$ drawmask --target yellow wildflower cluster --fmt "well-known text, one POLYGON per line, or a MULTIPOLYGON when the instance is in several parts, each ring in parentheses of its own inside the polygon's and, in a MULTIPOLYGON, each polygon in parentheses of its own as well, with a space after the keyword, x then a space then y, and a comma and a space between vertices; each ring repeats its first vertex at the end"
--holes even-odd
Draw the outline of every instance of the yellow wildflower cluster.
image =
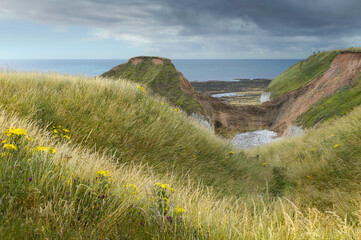
POLYGON ((232 155, 234 154, 234 151, 229 151, 229 154, 232 155))
POLYGON ((146 93, 145 89, 143 88, 145 87, 137 86, 138 89, 143 92, 146 93))
POLYGON ((21 136, 26 135, 26 130, 21 128, 17 128, 11 127, 13 128, 10 128, 5 131, 4 130, 4 134, 8 136, 8 137, 15 136, 21 136))
POLYGON ((56 138, 67 139, 69 140, 70 138, 68 133, 71 132, 68 129, 64 128, 60 125, 56 126, 53 126, 53 131, 55 134, 55 136, 56 138))
POLYGON ((110 172, 108 171, 110 170, 100 170, 96 172, 97 174, 105 177, 111 176, 110 172))
POLYGON ((180 109, 178 108, 173 108, 175 109, 171 108, 170 111, 172 111, 173 113, 173 111, 177 113, 180 113, 180 109))
POLYGON ((337 144, 333 146, 335 147, 333 148, 337 148, 341 145, 337 144))
POLYGON ((158 183, 154 184, 154 187, 158 187, 162 189, 168 189, 172 191, 170 192, 174 192, 176 190, 173 188, 171 188, 169 184, 165 184, 158 183))
POLYGON ((32 149, 35 151, 40 152, 47 152, 53 154, 55 154, 57 150, 55 148, 49 147, 44 147, 38 146, 32 149))
POLYGON ((180 214, 185 212, 185 209, 179 206, 177 206, 174 211, 176 214, 180 214))
POLYGON ((17 147, 15 145, 11 144, 5 144, 4 143, 3 148, 11 150, 17 150, 17 147))
POLYGON ((6 155, 12 156, 12 154, 11 153, 7 153, 5 152, 1 154, 1 158, 8 156, 6 155))

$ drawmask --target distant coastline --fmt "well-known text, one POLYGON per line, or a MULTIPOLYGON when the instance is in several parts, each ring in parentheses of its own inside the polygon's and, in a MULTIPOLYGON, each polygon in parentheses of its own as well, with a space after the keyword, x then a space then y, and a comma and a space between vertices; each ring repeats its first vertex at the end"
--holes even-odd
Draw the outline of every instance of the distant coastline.
MULTIPOLYGON (((256 60, 209 60, 205 59, 201 60, 177 60, 171 60, 178 70, 183 73, 186 78, 191 82, 218 81, 228 81, 233 82, 239 79, 273 79, 285 70, 299 61, 298 59, 283 60, 266 60, 262 59, 256 60)), ((74 60, 68 59, 62 60, 0 60, 0 68, 18 71, 53 72, 64 74, 78 75, 97 76, 115 66, 126 62, 127 60, 123 59, 97 60, 74 60)))

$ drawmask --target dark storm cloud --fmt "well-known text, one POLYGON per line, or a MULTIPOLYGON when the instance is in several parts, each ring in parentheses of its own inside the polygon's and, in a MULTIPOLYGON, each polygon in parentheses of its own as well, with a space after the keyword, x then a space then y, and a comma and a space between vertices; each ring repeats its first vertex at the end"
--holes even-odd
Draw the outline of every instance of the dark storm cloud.
POLYGON ((211 16, 214 20, 231 19, 241 19, 255 23, 260 28, 273 35, 289 36, 290 35, 319 35, 350 32, 361 29, 361 1, 357 0, 277 0, 260 0, 256 1, 252 0, 235 1, 229 0, 197 1, 185 0, 183 1, 164 1, 172 11, 170 15, 174 16, 173 22, 181 23, 190 33, 205 32, 215 32, 211 24, 205 26, 202 20, 202 16, 211 16))
POLYGON ((217 53, 232 54, 238 53, 237 57, 247 52, 254 52, 264 56, 283 50, 293 51, 294 54, 301 54, 312 49, 321 48, 346 47, 359 41, 361 34, 361 0, 209 0, 205 1, 201 0, 152 0, 81 0, 77 1, 69 0, 58 1, 42 0, 0 0, 0 19, 8 17, 22 18, 27 20, 58 25, 79 25, 92 28, 91 36, 95 39, 102 38, 111 38, 128 41, 142 46, 150 51, 161 53, 180 52, 205 53, 217 57, 217 53))

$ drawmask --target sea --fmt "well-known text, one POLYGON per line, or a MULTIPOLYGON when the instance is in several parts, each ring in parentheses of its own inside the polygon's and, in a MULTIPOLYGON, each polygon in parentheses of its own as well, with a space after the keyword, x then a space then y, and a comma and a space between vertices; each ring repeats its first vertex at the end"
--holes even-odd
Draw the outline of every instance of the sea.
MULTIPOLYGON (((267 79, 273 79, 288 68, 302 59, 241 59, 237 60, 217 59, 174 59, 172 61, 176 68, 191 82, 197 81, 201 82, 208 81, 233 81, 239 79, 256 79, 260 78, 267 79)), ((40 72, 52 72, 64 74, 93 76, 97 76, 120 64, 127 62, 125 59, 119 59, 79 60, 64 59, 54 60, 0 60, 0 68, 6 70, 23 71, 27 72, 31 71, 40 72)))

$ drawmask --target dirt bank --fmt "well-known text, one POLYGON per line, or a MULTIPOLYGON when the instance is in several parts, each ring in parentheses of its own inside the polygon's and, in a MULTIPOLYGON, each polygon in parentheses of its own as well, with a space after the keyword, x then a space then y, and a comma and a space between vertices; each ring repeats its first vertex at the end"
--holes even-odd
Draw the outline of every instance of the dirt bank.
POLYGON ((198 93, 197 98, 202 104, 209 105, 212 110, 212 119, 216 129, 222 128, 228 130, 250 131, 267 128, 277 132, 278 136, 283 136, 290 125, 303 113, 322 98, 332 95, 341 88, 351 85, 353 80, 361 70, 361 53, 344 52, 336 56, 328 70, 324 74, 310 82, 305 86, 284 95, 278 98, 258 106, 235 106, 222 102, 217 99, 198 93))
POLYGON ((272 101, 262 104, 262 107, 264 107, 273 113, 271 123, 272 121, 271 129, 277 132, 281 137, 287 129, 301 114, 305 112, 314 104, 322 98, 335 94, 336 91, 345 86, 351 85, 353 80, 361 70, 361 53, 344 52, 336 56, 330 67, 326 72, 303 87, 286 94, 272 101))

